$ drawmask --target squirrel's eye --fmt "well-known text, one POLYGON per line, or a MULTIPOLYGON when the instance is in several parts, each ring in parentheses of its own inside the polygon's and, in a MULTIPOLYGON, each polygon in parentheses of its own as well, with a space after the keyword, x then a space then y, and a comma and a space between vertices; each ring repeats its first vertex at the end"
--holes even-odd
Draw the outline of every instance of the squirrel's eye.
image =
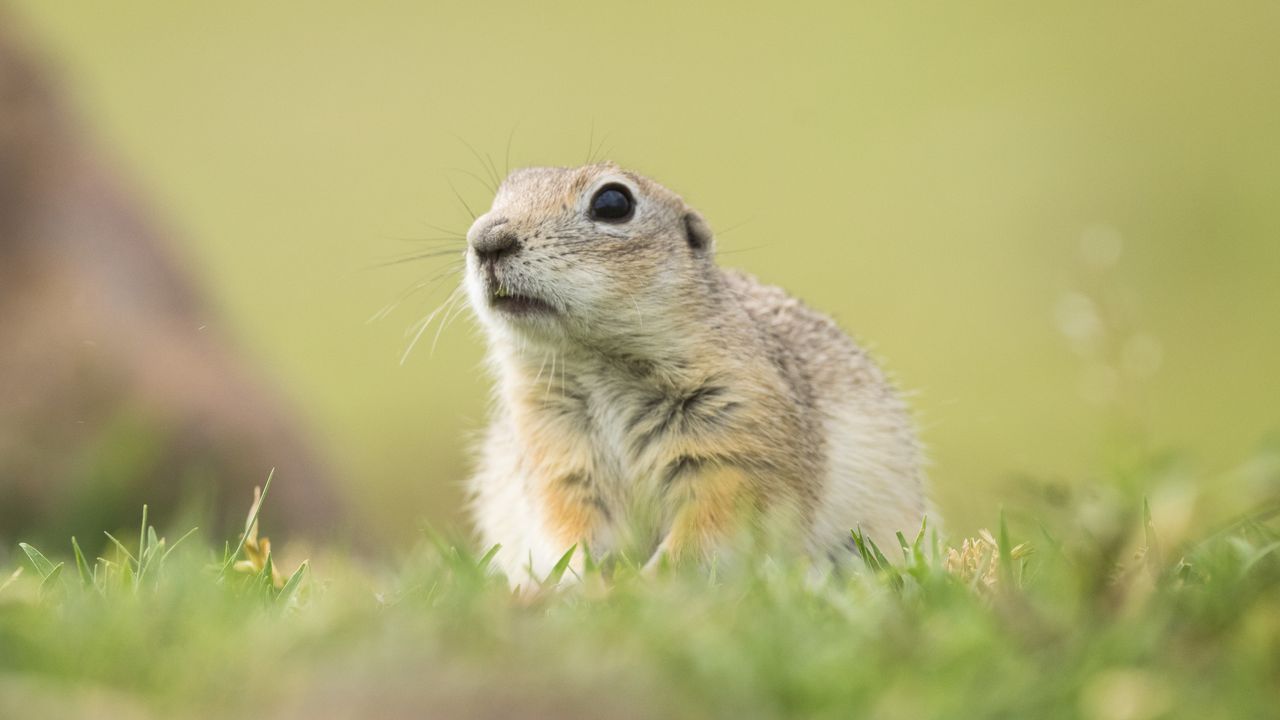
POLYGON ((629 220, 634 212, 634 200, 629 190, 621 184, 609 184, 600 188, 593 197, 590 204, 590 215, 592 219, 608 222, 620 223, 629 220))

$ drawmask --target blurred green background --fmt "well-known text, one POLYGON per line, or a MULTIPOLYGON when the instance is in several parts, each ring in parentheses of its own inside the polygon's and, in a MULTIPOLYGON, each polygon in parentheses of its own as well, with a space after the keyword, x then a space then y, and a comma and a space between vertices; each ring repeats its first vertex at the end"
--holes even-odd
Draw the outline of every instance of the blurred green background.
POLYGON ((744 267, 830 313, 872 348, 914 397, 931 455, 933 493, 952 530, 969 531, 1030 476, 1078 480, 1104 465, 1114 437, 1136 438, 1148 449, 1176 448, 1204 469, 1226 468, 1280 426, 1280 42, 1280 5, 1273 3, 701 3, 173 3, 61 3, 21 0, 17 10, 60 65, 82 112, 171 228, 242 348, 280 382, 331 455, 354 506, 387 538, 404 537, 421 521, 458 522, 468 444, 482 426, 489 384, 479 365, 484 342, 467 320, 451 326, 432 353, 426 341, 401 365, 406 329, 445 298, 452 280, 411 298, 383 321, 366 321, 407 287, 448 265, 440 259, 372 269, 418 246, 406 242, 470 224, 449 183, 475 208, 488 205, 488 192, 466 174, 483 172, 466 143, 504 164, 509 137, 511 165, 581 163, 591 145, 683 194, 719 231, 723 264, 744 267))

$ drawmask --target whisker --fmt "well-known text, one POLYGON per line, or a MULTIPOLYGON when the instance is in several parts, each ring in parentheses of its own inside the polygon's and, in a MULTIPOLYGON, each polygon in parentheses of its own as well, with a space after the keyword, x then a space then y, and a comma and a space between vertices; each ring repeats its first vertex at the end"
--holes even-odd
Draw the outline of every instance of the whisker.
POLYGON ((493 194, 496 194, 496 187, 488 180, 468 170, 461 168, 451 167, 453 168, 446 168, 446 171, 457 172, 462 173, 473 179, 488 191, 493 194))
POLYGON ((631 298, 636 311, 637 318, 639 323, 639 330, 643 333, 644 329, 642 312, 634 294, 627 290, 628 294, 631 298))
POLYGON ((768 244, 761 245, 751 246, 743 248, 736 248, 731 250, 717 251, 715 255, 720 256, 729 255, 748 252, 770 248, 768 244))
POLYGON ((540 380, 542 374, 547 362, 548 354, 544 352, 543 358, 532 384, 536 385, 540 380))
POLYGON ((486 152, 485 156, 488 161, 488 164, 492 174, 495 178, 495 195, 496 193, 496 186, 502 182, 498 172, 496 164, 492 156, 486 152))
POLYGON ((554 350, 552 350, 552 361, 551 370, 546 388, 544 392, 544 401, 548 398, 553 381, 554 381, 557 356, 554 350))
POLYGON ((467 203, 454 185, 451 180, 447 182, 454 195, 461 204, 473 221, 475 220, 477 216, 467 203))
POLYGON ((396 235, 380 234, 378 238, 384 240, 390 240, 402 242, 465 242, 466 239, 464 235, 448 233, 446 235, 440 236, 414 236, 396 235))
POLYGON ((567 356, 565 361, 561 363, 561 382, 559 388, 561 392, 562 401, 566 396, 567 378, 567 356))
POLYGON ((409 329, 417 328, 413 338, 404 352, 399 363, 403 366, 416 345, 420 340, 431 323, 448 304, 455 299, 462 289, 460 285, 434 310, 418 323, 409 329))
POLYGON ((506 145, 504 156, 504 175, 509 175, 511 170, 510 163, 510 158, 513 139, 520 122, 518 120, 513 126, 509 134, 506 145))
POLYGON ((430 287, 455 274, 463 269, 463 263, 454 263, 433 277, 413 283, 396 298, 390 302, 368 319, 367 323, 375 322, 385 318, 413 294, 423 289, 430 287))
POLYGON ((460 316, 467 306, 466 298, 465 294, 460 294, 453 304, 453 308, 447 311, 438 326, 437 332, 433 340, 430 356, 434 357, 435 349, 443 332, 456 318, 460 316))
POLYGON ((460 245, 466 243, 466 238, 461 236, 456 237, 398 237, 388 238, 402 242, 429 244, 455 244, 460 245))
POLYGON ((429 259, 437 257, 452 256, 462 256, 465 251, 460 248, 449 248, 451 249, 435 250, 423 252, 413 253, 386 261, 367 266, 363 269, 367 270, 390 267, 416 261, 429 259))
POLYGON ((428 223, 424 223, 423 225, 436 231, 443 233, 449 237, 461 239, 466 239, 466 233, 464 233, 428 223))
POLYGON ((747 219, 724 228, 716 228, 714 232, 718 236, 737 230, 754 222, 754 218, 749 218, 747 219))
MULTIPOLYGON (((482 169, 486 172, 491 172, 492 168, 486 164, 484 157, 468 142, 460 136, 455 134, 454 137, 462 143, 471 153, 479 163, 482 169)), ((493 182, 495 186, 500 184, 500 178, 492 177, 493 182)))
POLYGON ((599 161, 607 160, 613 150, 614 146, 613 144, 605 145, 608 141, 608 132, 601 138, 600 156, 599 161))

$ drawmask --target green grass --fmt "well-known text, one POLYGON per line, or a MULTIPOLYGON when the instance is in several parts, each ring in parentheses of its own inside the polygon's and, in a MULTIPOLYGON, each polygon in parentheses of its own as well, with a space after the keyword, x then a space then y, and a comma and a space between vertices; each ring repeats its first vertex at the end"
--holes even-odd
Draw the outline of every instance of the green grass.
POLYGON ((852 572, 820 581, 805 567, 754 557, 718 564, 712 573, 679 569, 651 579, 623 560, 605 560, 558 589, 516 595, 488 567, 490 557, 428 533, 416 548, 369 561, 323 549, 309 561, 278 569, 254 526, 258 502, 241 536, 215 546, 207 537, 167 543, 144 518, 137 538, 108 540, 102 559, 84 555, 80 538, 61 551, 24 545, 0 580, 0 717, 574 717, 1165 718, 1271 717, 1280 703, 1280 538, 1267 505, 1211 531, 1163 530, 1140 496, 1103 500, 1085 497, 1028 513, 992 514, 994 532, 951 545, 928 530, 889 549, 863 542, 852 572))

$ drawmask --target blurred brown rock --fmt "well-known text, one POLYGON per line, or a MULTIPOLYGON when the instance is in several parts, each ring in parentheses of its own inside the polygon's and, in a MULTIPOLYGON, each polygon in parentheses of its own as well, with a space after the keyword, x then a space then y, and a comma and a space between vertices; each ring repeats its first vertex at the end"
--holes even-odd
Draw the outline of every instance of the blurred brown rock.
POLYGON ((219 532, 242 520, 255 484, 262 484, 273 466, 277 473, 263 514, 274 535, 283 529, 330 533, 338 508, 329 476, 273 393, 244 365, 216 330, 216 322, 174 254, 175 249, 95 148, 8 12, 0 8, 0 538, 65 538, 68 531, 101 538, 100 531, 135 523, 144 501, 161 523, 184 507, 212 508, 219 532))

